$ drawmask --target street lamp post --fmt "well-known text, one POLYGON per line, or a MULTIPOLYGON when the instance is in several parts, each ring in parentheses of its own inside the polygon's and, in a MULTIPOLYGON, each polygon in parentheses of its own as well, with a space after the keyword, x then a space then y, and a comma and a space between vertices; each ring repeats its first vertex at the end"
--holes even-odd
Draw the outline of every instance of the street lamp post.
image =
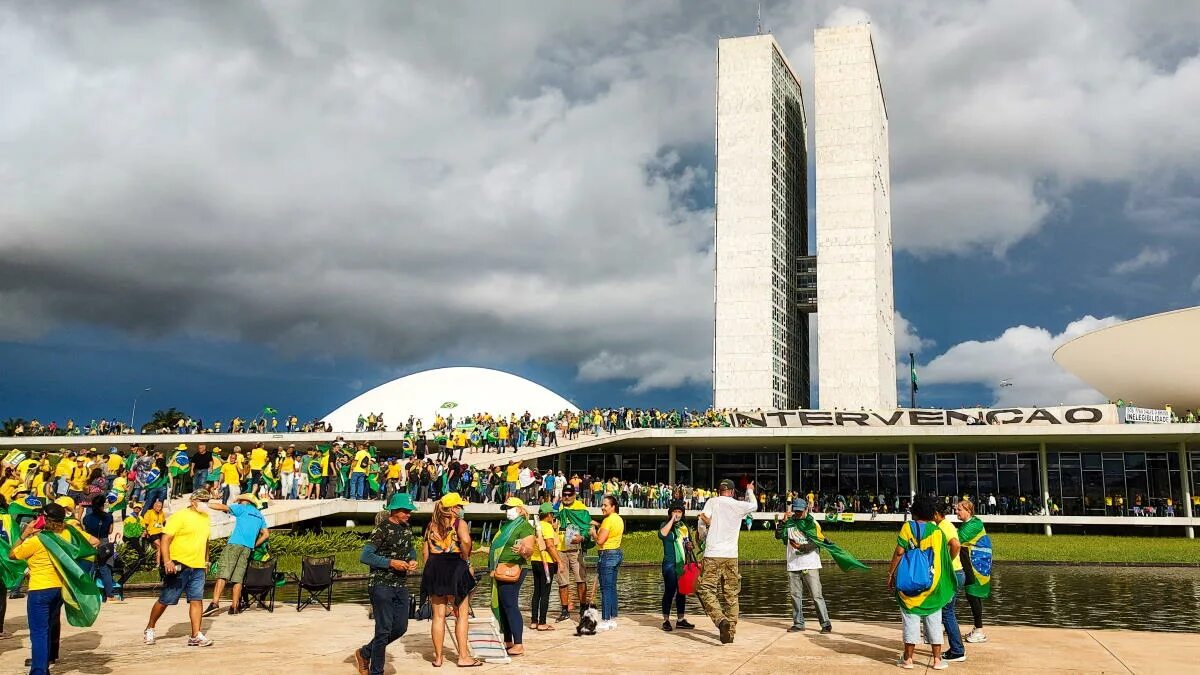
POLYGON ((136 413, 136 408, 138 400, 141 394, 147 392, 151 391, 151 387, 147 387, 141 392, 134 396, 131 412, 130 423, 129 425, 131 429, 136 432, 136 429, 134 425, 136 413))

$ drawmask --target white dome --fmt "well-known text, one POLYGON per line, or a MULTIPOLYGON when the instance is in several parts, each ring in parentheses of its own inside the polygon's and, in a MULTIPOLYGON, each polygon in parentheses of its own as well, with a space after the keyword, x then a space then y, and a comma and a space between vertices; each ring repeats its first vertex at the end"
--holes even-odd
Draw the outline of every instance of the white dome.
POLYGON ((578 411, 576 406, 543 386, 515 375, 493 369, 469 367, 452 367, 424 371, 393 380, 367 391, 326 415, 324 420, 332 425, 334 432, 354 431, 358 416, 382 412, 388 430, 406 422, 410 415, 422 419, 427 427, 437 414, 452 413, 456 419, 479 412, 485 412, 497 415, 522 414, 527 411, 534 415, 546 415, 566 410, 578 411), (447 403, 457 404, 448 410, 440 409, 447 403))

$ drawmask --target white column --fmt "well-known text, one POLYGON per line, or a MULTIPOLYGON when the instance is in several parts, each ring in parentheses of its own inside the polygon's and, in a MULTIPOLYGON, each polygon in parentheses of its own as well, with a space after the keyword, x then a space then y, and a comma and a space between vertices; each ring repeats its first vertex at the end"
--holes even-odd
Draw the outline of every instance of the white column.
POLYGON ((793 489, 792 474, 792 462, 793 458, 792 453, 792 448, 791 444, 785 444, 784 452, 785 474, 785 493, 789 492, 793 489))
POLYGON ((1193 520, 1192 501, 1192 492, 1191 477, 1186 446, 1186 442, 1180 441, 1178 445, 1179 461, 1182 488, 1183 504, 1181 505, 1184 509, 1189 523, 1185 529, 1186 537, 1190 539, 1195 539, 1194 526, 1191 524, 1193 520))
MULTIPOLYGON (((1046 508, 1047 518, 1049 513, 1048 505, 1049 501, 1048 464, 1046 445, 1044 441, 1039 443, 1039 449, 1038 453, 1039 461, 1039 473, 1043 507, 1046 508)), ((1047 536, 1052 536, 1052 525, 1048 522, 1044 524, 1044 534, 1047 536)))
POLYGON ((908 445, 908 455, 910 468, 909 473, 910 501, 916 496, 917 490, 917 457, 915 444, 910 442, 908 445))

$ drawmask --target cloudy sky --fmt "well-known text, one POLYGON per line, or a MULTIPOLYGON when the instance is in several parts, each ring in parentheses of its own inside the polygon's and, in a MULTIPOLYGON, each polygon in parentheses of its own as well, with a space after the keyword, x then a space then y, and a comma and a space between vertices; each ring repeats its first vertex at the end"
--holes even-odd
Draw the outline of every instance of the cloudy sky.
MULTIPOLYGON (((126 416, 137 392, 144 410, 174 405, 207 418, 251 413, 266 404, 311 418, 392 377, 437 365, 493 365, 539 380, 580 404, 704 405, 711 399, 713 99, 716 38, 754 32, 754 2, 451 2, 10 3, 0 13, 0 415, 54 419, 126 416)), ((1115 320, 1196 304, 1200 298, 1200 15, 1185 3, 1035 1, 863 3, 764 1, 763 20, 798 69, 811 111, 812 35, 816 27, 871 19, 890 117, 899 353, 918 352, 924 405, 1052 403, 1093 399, 1097 393, 1049 364, 1049 352, 1064 340, 1115 320)))

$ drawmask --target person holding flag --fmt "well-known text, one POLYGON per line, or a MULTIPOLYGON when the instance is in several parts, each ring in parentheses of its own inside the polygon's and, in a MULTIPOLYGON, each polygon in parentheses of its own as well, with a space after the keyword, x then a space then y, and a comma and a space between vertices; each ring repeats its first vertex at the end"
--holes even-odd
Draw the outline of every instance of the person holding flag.
POLYGON ((48 675, 50 663, 58 660, 60 613, 65 607, 68 621, 72 626, 91 627, 98 616, 101 604, 100 592, 89 574, 82 571, 76 561, 94 553, 97 540, 66 525, 67 511, 55 502, 43 507, 41 517, 29 523, 8 553, 8 559, 26 561, 30 577, 27 599, 27 618, 30 632, 31 652, 31 675, 48 675))
POLYGON ((904 669, 912 669, 916 645, 920 639, 923 627, 926 642, 931 645, 933 670, 944 670, 949 666, 941 657, 944 634, 941 610, 953 599, 956 590, 950 550, 944 533, 934 521, 935 505, 932 498, 922 495, 916 497, 910 506, 911 520, 904 522, 900 531, 888 575, 888 589, 893 590, 902 615, 903 654, 897 665, 904 669), (926 551, 932 563, 928 588, 910 594, 903 591, 897 579, 902 560, 908 555, 915 555, 919 551, 926 551))
POLYGON ((175 451, 171 456, 167 463, 172 495, 177 497, 182 496, 185 488, 191 487, 189 479, 179 478, 183 476, 190 476, 191 470, 191 460, 187 453, 187 445, 182 443, 175 447, 175 451))
POLYGON ((795 498, 785 519, 776 523, 776 538, 785 542, 789 587, 793 608, 793 624, 787 631, 792 632, 804 631, 805 622, 803 612, 804 588, 806 584, 816 607, 822 633, 832 633, 830 617, 824 598, 820 575, 822 565, 820 550, 825 548, 844 572, 853 569, 867 570, 867 566, 829 540, 823 532, 819 522, 811 515, 808 502, 801 498, 795 498))
POLYGON ((589 510, 576 496, 576 487, 568 483, 563 490, 558 515, 561 525, 561 535, 558 539, 559 563, 557 574, 561 611, 558 622, 565 620, 573 613, 574 607, 571 603, 571 586, 573 576, 576 587, 578 603, 581 608, 588 601, 587 590, 587 571, 584 560, 584 553, 594 545, 591 535, 591 515, 589 510))
POLYGON ((975 514, 973 501, 961 500, 955 506, 956 515, 962 524, 958 526, 958 534, 962 549, 961 556, 966 584, 965 594, 973 616, 974 628, 964 639, 966 643, 982 643, 988 639, 983 630, 982 600, 991 596, 992 545, 982 521, 975 514))
POLYGON ((529 521, 523 500, 517 497, 509 497, 504 503, 506 522, 492 540, 489 552, 489 570, 493 580, 490 605, 494 616, 501 627, 506 651, 511 656, 524 655, 523 638, 523 622, 518 602, 520 588, 528 571, 524 564, 536 549, 535 532, 529 521))

